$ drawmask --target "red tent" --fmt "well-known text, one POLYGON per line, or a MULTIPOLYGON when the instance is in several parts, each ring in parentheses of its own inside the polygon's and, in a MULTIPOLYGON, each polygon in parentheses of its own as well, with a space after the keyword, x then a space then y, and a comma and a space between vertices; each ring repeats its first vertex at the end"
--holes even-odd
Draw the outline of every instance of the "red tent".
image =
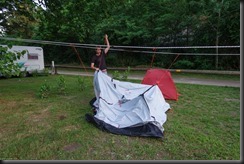
POLYGON ((156 83, 159 87, 165 99, 172 100, 178 100, 179 93, 178 95, 176 88, 176 87, 173 81, 170 71, 161 69, 148 69, 141 83, 144 84, 155 85, 156 83))

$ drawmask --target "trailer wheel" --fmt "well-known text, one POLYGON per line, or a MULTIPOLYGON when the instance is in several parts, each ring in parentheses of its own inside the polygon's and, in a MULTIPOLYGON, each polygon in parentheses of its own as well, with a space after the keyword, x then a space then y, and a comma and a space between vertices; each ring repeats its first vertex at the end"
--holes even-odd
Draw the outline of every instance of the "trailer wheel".
POLYGON ((27 70, 25 77, 29 77, 30 75, 30 74, 27 70))

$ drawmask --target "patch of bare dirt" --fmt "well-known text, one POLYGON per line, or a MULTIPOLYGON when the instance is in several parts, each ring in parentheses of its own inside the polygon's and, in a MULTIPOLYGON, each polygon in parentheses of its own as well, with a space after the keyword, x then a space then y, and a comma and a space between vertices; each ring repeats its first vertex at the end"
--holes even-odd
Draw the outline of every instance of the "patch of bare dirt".
POLYGON ((71 143, 71 144, 64 146, 63 150, 71 152, 76 150, 82 146, 78 143, 71 143))

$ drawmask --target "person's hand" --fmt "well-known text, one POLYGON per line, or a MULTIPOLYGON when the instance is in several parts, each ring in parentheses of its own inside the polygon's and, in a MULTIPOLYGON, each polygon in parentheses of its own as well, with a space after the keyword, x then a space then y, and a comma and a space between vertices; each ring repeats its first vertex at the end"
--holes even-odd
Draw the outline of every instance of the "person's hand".
POLYGON ((106 38, 104 39, 108 39, 108 35, 106 33, 104 37, 106 38))
POLYGON ((96 68, 96 71, 99 71, 99 68, 96 68))

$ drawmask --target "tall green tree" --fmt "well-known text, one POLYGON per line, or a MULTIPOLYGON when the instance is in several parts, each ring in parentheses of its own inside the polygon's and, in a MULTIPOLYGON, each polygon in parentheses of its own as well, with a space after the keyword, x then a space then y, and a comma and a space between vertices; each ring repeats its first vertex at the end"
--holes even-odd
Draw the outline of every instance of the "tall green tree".
MULTIPOLYGON (((88 43, 95 40, 93 36, 95 33, 96 26, 107 16, 109 10, 106 4, 111 4, 111 2, 107 0, 105 1, 93 0, 95 1, 82 0, 78 1, 74 0, 66 1, 56 0, 58 1, 52 1, 44 0, 41 2, 45 9, 40 9, 38 18, 40 21, 37 28, 35 38, 39 38, 45 40, 49 40, 66 42, 75 43, 88 43)), ((45 46, 49 52, 47 56, 47 60, 51 59, 58 60, 62 62, 68 62, 77 61, 76 53, 72 49, 71 47, 59 47, 59 49, 56 49, 56 53, 52 53, 51 46, 45 46), (67 54, 62 56, 58 54, 67 54)), ((81 54, 87 53, 87 50, 79 49, 81 54)), ((88 61, 89 60, 87 56, 84 60, 88 61)), ((104 34, 100 35, 100 40, 104 34)))
POLYGON ((35 28, 36 22, 36 21, 34 17, 35 4, 31 2, 33 1, 27 0, 2 0, 0 3, 0 13, 1 11, 0 20, 0 27, 1 25, 3 29, 5 33, 5 34, 16 37, 25 38, 31 38, 33 35, 33 29, 35 28))
MULTIPOLYGON (((199 12, 199 26, 194 36, 194 42, 198 45, 206 45, 225 46, 240 45, 240 2, 233 0, 209 0, 201 2, 201 12, 199 12)), ((235 60, 233 67, 236 67, 237 63, 239 57, 237 56, 231 57, 233 56, 227 56, 221 57, 222 61, 219 61, 218 53, 240 53, 239 49, 220 49, 216 48, 211 51, 212 53, 216 53, 215 59, 213 60, 216 69, 221 65, 225 67, 226 61, 230 60, 235 60)), ((226 67, 231 67, 230 65, 226 67)))
MULTIPOLYGON (((103 37, 106 32, 112 45, 156 46, 187 46, 240 45, 240 3, 235 0, 152 0, 125 0, 121 1, 115 0, 78 0, 71 0, 67 1, 59 0, 54 1, 48 0, 34 0, 30 1, 24 0, 1 0, 1 5, 0 26, 5 29, 6 35, 10 36, 43 40, 84 43, 87 44, 103 44, 103 37), (26 11, 21 8, 23 7, 28 9, 26 11)), ((151 61, 151 54, 128 52, 109 51, 114 54, 109 57, 107 61, 116 66, 125 66, 130 64, 137 65, 148 63, 151 61)), ((71 46, 65 46, 43 45, 45 55, 45 59, 48 63, 52 60, 62 63, 78 62, 76 54, 71 46)), ((195 56, 180 56, 179 60, 186 60, 193 63, 193 69, 207 68, 203 63, 210 63, 209 69, 215 65, 216 59, 212 56, 195 56)), ((162 50, 160 51, 180 53, 182 52, 201 53, 240 53, 238 49, 173 49, 169 50, 162 50)), ((218 59, 219 68, 238 68, 239 60, 237 56, 225 56, 218 59), (234 60, 234 63, 225 62, 234 60)), ((157 66, 167 68, 176 57, 173 55, 156 55, 157 66)), ((86 48, 77 48, 85 62, 89 64, 90 57, 94 50, 86 48)))

